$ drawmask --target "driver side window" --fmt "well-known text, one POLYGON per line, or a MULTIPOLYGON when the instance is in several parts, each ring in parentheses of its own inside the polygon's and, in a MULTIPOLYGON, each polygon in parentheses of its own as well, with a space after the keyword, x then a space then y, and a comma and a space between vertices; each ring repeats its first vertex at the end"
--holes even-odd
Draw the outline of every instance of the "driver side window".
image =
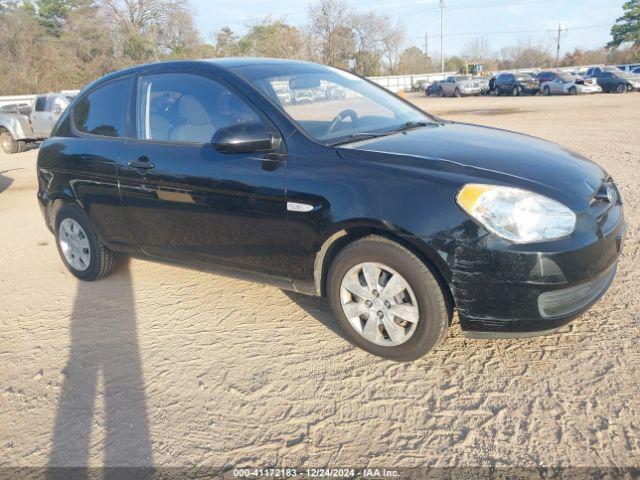
POLYGON ((149 140, 205 144, 210 142, 216 130, 224 127, 246 123, 262 123, 259 115, 242 99, 222 84, 207 78, 196 75, 171 73, 144 76, 139 80, 138 95, 138 138, 149 140))

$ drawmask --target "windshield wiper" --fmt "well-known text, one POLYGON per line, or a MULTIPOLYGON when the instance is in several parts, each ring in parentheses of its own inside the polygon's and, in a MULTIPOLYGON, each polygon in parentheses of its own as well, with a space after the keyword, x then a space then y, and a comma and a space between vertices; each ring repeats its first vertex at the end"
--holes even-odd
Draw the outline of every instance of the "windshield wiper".
POLYGON ((332 146, 337 146, 362 140, 387 136, 390 135, 411 129, 429 125, 429 122, 419 121, 409 121, 396 128, 379 133, 367 132, 356 132, 350 135, 346 138, 337 142, 329 144, 332 146))
POLYGON ((344 139, 330 144, 330 146, 338 146, 340 145, 367 139, 380 137, 385 136, 389 133, 385 132, 381 133, 363 132, 354 132, 344 139))
POLYGON ((431 123, 430 122, 420 121, 407 121, 399 127, 389 131, 388 131, 384 133, 390 134, 404 131, 420 127, 427 126, 431 123))

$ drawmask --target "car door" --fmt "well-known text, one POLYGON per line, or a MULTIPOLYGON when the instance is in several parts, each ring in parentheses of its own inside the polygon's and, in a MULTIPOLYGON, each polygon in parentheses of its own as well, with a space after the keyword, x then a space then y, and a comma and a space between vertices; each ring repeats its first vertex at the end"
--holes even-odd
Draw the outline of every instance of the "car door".
POLYGON ((49 136, 51 122, 49 118, 51 112, 47 112, 47 95, 37 95, 35 101, 33 110, 30 116, 32 127, 35 133, 38 138, 44 138, 49 136))
POLYGON ((63 119, 62 130, 69 129, 71 134, 51 138, 41 149, 40 160, 50 172, 43 174, 49 178, 52 190, 62 192, 72 197, 89 217, 100 238, 109 246, 117 246, 124 250, 135 247, 126 222, 121 203, 117 179, 117 166, 129 129, 127 118, 127 105, 133 85, 133 76, 115 78, 82 94, 75 103, 67 118, 63 119))
POLYGON ((123 206, 134 235, 141 249, 147 254, 159 258, 204 266, 223 265, 269 275, 285 286, 289 283, 287 250, 285 180, 286 157, 282 150, 278 153, 219 153, 210 142, 216 131, 229 126, 257 122, 278 137, 276 128, 241 95, 218 79, 191 73, 150 73, 139 77, 137 88, 137 138, 127 142, 118 171, 123 206))
POLYGON ((453 77, 448 77, 443 84, 443 91, 445 95, 452 95, 454 90, 454 88, 453 77))
POLYGON ((549 85, 552 92, 552 93, 556 94, 560 94, 564 93, 563 88, 563 83, 561 79, 556 75, 553 75, 548 84, 549 85))

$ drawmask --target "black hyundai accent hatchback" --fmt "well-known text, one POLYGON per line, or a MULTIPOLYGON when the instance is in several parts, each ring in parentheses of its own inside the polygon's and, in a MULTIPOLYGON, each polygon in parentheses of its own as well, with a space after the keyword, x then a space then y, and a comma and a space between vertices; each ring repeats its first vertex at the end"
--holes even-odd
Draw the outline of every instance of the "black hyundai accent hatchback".
POLYGON ((63 263, 81 280, 96 280, 110 273, 120 256, 133 255, 236 274, 307 294, 327 296, 335 318, 352 342, 374 354, 398 360, 412 360, 431 350, 444 336, 456 309, 463 332, 472 337, 519 336, 553 330, 584 312, 605 292, 614 278, 625 226, 621 198, 612 179, 595 163, 558 145, 521 134, 435 118, 367 80, 338 69, 302 62, 265 59, 223 59, 152 64, 113 73, 85 87, 60 119, 38 156, 39 200, 47 225, 55 235, 63 263))

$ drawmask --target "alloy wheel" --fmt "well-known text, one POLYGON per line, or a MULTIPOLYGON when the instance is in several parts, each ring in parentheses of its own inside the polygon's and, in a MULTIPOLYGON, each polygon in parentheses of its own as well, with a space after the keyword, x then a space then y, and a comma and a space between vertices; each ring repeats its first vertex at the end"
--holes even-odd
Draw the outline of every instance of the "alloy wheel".
POLYGON ((71 218, 66 218, 60 223, 59 230, 59 241, 62 253, 67 261, 75 270, 82 271, 86 270, 89 266, 91 258, 91 250, 88 238, 84 230, 77 221, 71 218))
POLYGON ((375 262, 367 262, 355 265, 344 275, 340 289, 340 298, 343 311, 351 326, 362 336, 367 340, 380 346, 396 346, 408 341, 415 332, 420 316, 417 300, 411 287, 405 278, 396 271, 386 265, 375 262))

